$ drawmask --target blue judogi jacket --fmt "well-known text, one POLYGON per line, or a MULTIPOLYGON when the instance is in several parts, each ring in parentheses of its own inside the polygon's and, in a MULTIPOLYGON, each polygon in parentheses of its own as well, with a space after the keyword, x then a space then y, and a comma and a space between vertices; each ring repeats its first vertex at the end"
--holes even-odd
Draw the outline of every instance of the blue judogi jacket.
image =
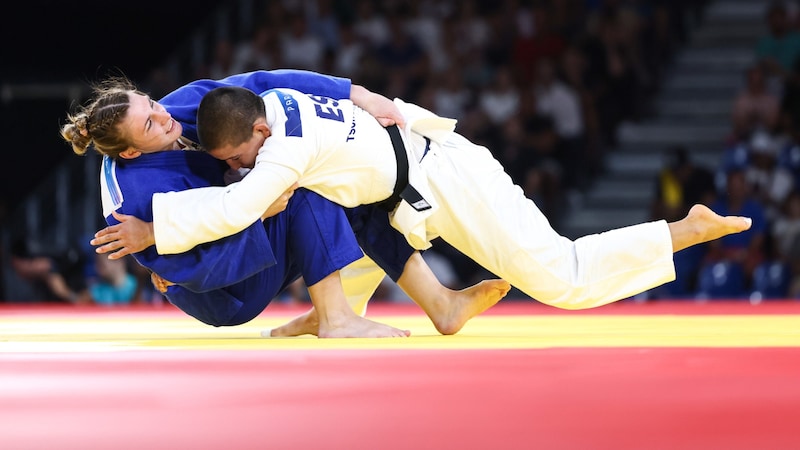
MULTIPOLYGON (((234 236, 198 246, 190 251, 181 254, 159 255, 153 246, 133 255, 137 262, 166 279, 178 284, 170 287, 166 295, 169 301, 190 315, 205 323, 218 326, 226 324, 240 309, 248 297, 236 285, 277 264, 274 254, 262 223, 258 222, 234 236)), ((143 155, 133 160, 103 158, 103 183, 111 184, 110 189, 124 200, 117 211, 121 213, 135 216, 146 221, 152 221, 152 193, 223 184, 220 162, 207 154, 195 151, 170 151, 143 155)), ((109 225, 118 223, 112 215, 105 218, 109 225)), ((255 299, 266 293, 252 292, 255 299)))
MULTIPOLYGON (((193 317, 212 325, 237 325, 251 320, 264 310, 270 301, 301 275, 310 286, 364 256, 344 210, 318 194, 304 189, 298 189, 285 211, 264 221, 258 221, 240 233, 213 242, 200 245, 182 254, 159 255, 153 246, 133 255, 139 263, 178 285, 169 286, 166 295, 169 301, 193 317)), ((104 160, 104 188, 114 192, 108 196, 124 197, 119 212, 148 220, 152 218, 151 205, 152 194, 161 189, 184 189, 222 184, 220 162, 205 153, 196 151, 170 151, 144 155, 133 160, 104 160)), ((107 220, 111 223, 116 221, 111 215, 107 220)))
MULTIPOLYGON (((144 267, 177 284, 170 287, 166 295, 170 302, 198 320, 211 325, 236 325, 231 321, 248 301, 254 300, 266 307, 270 298, 285 287, 286 281, 276 286, 276 279, 265 276, 263 271, 278 264, 263 224, 257 221, 247 229, 233 236, 200 246, 185 253, 174 255, 159 255, 153 246, 132 256, 144 267)), ((227 165, 204 153, 193 151, 171 151, 143 155, 133 160, 104 158, 101 178, 104 194, 104 208, 107 224, 112 225, 119 222, 110 215, 111 209, 146 221, 152 221, 152 195, 156 192, 176 191, 212 185, 224 185, 223 175, 227 165)), ((277 87, 292 87, 316 94, 339 98, 349 98, 350 80, 297 70, 277 70, 272 71, 257 71, 233 76, 220 80, 199 80, 177 89, 159 101, 183 127, 185 137, 197 143, 196 110, 203 95, 214 88, 224 86, 240 86, 259 92, 277 87)))
POLYGON ((351 83, 349 79, 319 74, 314 72, 299 70, 279 69, 270 71, 257 71, 234 75, 220 80, 197 80, 179 88, 162 98, 159 102, 183 127, 183 136, 196 143, 200 142, 197 135, 196 118, 197 110, 201 99, 206 93, 215 88, 226 86, 232 86, 243 87, 259 93, 275 88, 291 88, 302 92, 339 99, 345 99, 350 97, 351 83))
MULTIPOLYGON (((195 292, 205 292, 238 282, 277 263, 261 222, 256 222, 244 231, 228 238, 199 246, 182 254, 159 255, 154 245, 134 255, 138 262, 166 279, 184 286, 195 292), (226 256, 233 257, 229 261, 226 256)), ((133 160, 103 158, 103 182, 115 189, 122 202, 117 212, 135 216, 146 222, 152 221, 152 195, 157 192, 177 191, 206 186, 223 186, 223 168, 218 160, 205 153, 196 151, 170 151, 145 154, 133 160), (113 173, 115 180, 110 179, 113 173)), ((110 224, 118 223, 112 215, 105 220, 110 224)))

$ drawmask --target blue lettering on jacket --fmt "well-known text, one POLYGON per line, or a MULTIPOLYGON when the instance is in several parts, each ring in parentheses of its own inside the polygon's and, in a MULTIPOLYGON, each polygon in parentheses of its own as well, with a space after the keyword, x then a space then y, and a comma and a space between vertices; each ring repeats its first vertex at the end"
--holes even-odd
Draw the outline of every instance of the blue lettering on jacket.
POLYGON ((287 119, 285 126, 286 130, 285 132, 286 136, 299 137, 303 136, 301 116, 297 102, 292 95, 276 89, 272 89, 265 92, 260 96, 264 97, 271 93, 276 94, 281 103, 287 119))

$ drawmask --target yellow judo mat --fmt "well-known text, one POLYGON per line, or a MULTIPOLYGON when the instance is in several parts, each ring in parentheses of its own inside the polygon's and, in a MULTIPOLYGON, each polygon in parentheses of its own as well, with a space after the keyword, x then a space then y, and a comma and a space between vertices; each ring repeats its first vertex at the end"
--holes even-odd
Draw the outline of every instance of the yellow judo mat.
POLYGON ((455 336, 440 336, 425 315, 410 308, 380 308, 366 316, 371 319, 411 331, 411 337, 387 339, 319 339, 309 335, 293 338, 263 338, 261 332, 284 323, 303 310, 279 309, 273 313, 267 311, 249 323, 233 327, 213 328, 170 309, 138 310, 131 313, 113 311, 84 314, 78 312, 42 313, 37 310, 0 316, 0 352, 84 352, 159 349, 293 350, 310 349, 529 349, 565 347, 800 347, 800 314, 687 314, 684 310, 679 314, 632 314, 636 305, 626 306, 624 314, 581 314, 567 311, 540 315, 541 308, 532 307, 528 314, 520 314, 516 307, 513 314, 505 314, 499 304, 494 313, 475 317, 455 336))
POLYGON ((415 449, 419 448, 605 450, 710 450, 796 450, 800 441, 800 301, 754 305, 742 302, 697 304, 693 302, 639 304, 622 302, 588 311, 562 311, 532 302, 502 302, 471 321, 455 336, 440 336, 422 312, 412 305, 371 305, 366 317, 411 331, 411 337, 379 339, 262 338, 261 331, 284 324, 306 308, 271 305, 256 319, 240 326, 216 328, 203 324, 168 305, 158 308, 80 308, 0 307, 0 448, 18 450, 49 448, 138 450, 143 448, 242 449, 415 449))

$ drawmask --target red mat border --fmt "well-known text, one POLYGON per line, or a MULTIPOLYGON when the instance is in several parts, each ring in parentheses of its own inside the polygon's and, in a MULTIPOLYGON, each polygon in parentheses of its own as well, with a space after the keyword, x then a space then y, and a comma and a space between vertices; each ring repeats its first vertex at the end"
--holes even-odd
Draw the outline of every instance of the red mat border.
POLYGON ((797 381, 800 348, 600 348, 557 348, 553 349, 380 352, 376 351, 228 352, 131 352, 106 354, 18 355, 0 360, 0 433, 7 448, 114 449, 168 448, 295 449, 316 448, 347 449, 616 449, 771 449, 795 449, 800 435, 800 385, 797 381))

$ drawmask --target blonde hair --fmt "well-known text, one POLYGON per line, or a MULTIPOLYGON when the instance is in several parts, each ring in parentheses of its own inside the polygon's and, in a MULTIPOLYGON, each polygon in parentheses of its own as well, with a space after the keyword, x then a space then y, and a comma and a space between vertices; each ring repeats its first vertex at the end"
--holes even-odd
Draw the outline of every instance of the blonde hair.
POLYGON ((60 132, 63 139, 71 145, 74 153, 81 156, 86 154, 89 146, 93 147, 98 153, 115 158, 132 144, 123 128, 118 126, 121 120, 125 118, 130 105, 130 94, 135 93, 141 94, 133 83, 124 76, 112 76, 92 86, 92 95, 87 104, 80 106, 76 112, 67 115, 67 123, 62 126, 60 132))

